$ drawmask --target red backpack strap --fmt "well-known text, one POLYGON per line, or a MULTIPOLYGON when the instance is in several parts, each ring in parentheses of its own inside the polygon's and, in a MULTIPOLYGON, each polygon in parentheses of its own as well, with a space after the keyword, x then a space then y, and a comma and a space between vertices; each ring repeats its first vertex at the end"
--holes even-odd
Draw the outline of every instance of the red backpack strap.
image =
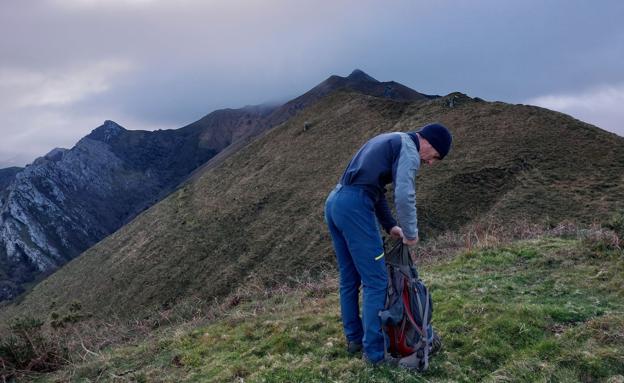
MULTIPOLYGON (((419 334, 422 337, 426 337, 425 332, 422 327, 418 325, 413 317, 411 308, 409 292, 409 284, 405 278, 402 295, 402 299, 405 309, 405 314, 409 321, 419 334)), ((427 302, 428 304, 428 299, 427 302)))

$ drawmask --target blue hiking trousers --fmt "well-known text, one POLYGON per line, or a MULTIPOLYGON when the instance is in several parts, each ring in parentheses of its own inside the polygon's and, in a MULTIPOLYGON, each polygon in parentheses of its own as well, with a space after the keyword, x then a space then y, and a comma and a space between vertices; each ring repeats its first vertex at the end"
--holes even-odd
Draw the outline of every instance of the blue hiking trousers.
POLYGON ((385 265, 383 244, 374 209, 374 201, 364 189, 352 186, 343 186, 339 184, 328 196, 325 206, 325 216, 336 254, 340 277, 340 300, 342 319, 345 335, 348 341, 362 342, 365 354, 371 362, 375 362, 384 358, 384 338, 378 312, 384 309, 387 285, 387 273, 385 265), (362 320, 359 314, 359 285, 363 285, 363 301, 362 320))

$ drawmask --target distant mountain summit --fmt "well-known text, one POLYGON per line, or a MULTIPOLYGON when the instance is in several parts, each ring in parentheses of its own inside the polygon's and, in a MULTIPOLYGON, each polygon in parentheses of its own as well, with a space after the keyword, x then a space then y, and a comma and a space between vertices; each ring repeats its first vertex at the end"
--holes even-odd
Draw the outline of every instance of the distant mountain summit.
POLYGON ((114 138, 126 131, 124 128, 115 122, 110 120, 105 120, 103 124, 95 129, 88 135, 86 137, 91 139, 100 141, 105 142, 110 142, 114 138))
POLYGON ((385 98, 400 101, 414 101, 432 99, 440 96, 425 95, 403 85, 393 81, 387 82, 381 82, 370 76, 361 70, 355 69, 349 76, 344 77, 333 75, 303 95, 292 101, 300 105, 307 105, 307 100, 312 99, 318 99, 336 90, 341 89, 350 90, 372 96, 385 98))
POLYGON ((350 81, 355 82, 379 82, 379 81, 365 73, 365 72, 359 69, 356 69, 352 71, 352 73, 346 78, 350 81))

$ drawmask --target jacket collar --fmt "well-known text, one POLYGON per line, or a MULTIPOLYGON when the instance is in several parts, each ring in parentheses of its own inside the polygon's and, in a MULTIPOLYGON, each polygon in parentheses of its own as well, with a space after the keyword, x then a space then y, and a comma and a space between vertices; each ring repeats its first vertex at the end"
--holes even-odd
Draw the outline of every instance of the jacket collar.
POLYGON ((420 146, 419 139, 416 133, 417 132, 407 132, 407 133, 414 142, 418 151, 420 151, 420 146))

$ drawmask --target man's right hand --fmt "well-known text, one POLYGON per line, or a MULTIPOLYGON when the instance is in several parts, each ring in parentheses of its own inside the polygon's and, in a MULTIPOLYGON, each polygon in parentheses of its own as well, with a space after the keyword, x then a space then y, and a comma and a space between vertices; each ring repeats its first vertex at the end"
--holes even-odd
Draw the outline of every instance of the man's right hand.
POLYGON ((419 240, 417 236, 415 239, 408 239, 405 237, 403 237, 403 244, 407 245, 408 246, 413 246, 417 244, 419 240))

